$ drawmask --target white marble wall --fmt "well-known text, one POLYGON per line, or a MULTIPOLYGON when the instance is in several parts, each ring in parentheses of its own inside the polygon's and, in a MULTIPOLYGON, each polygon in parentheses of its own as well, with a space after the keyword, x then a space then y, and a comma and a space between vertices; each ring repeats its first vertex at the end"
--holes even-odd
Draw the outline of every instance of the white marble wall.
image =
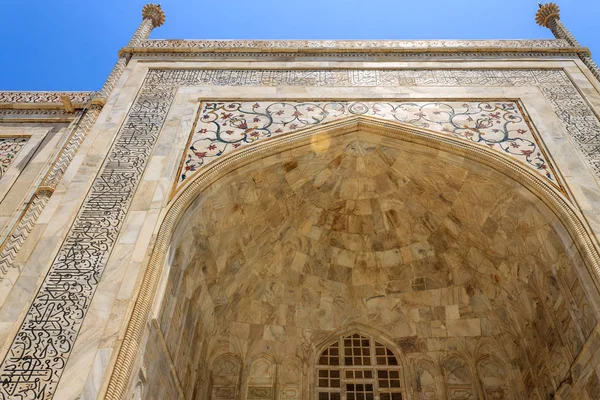
MULTIPOLYGON (((65 123, 40 122, 36 123, 19 123, 9 122, 0 124, 0 136, 7 137, 24 137, 29 138, 0 180, 0 239, 3 243, 18 222, 54 159, 70 133, 71 124, 65 123)), ((43 223, 38 223, 31 232, 21 251, 17 256, 12 266, 5 271, 0 271, 0 343, 6 344, 16 328, 15 323, 26 304, 37 287, 40 276, 39 271, 32 271, 28 269, 23 273, 26 263, 36 261, 32 257, 32 253, 47 225, 43 223)))
MULTIPOLYGON (((183 87, 179 89, 127 216, 117 245, 114 249, 55 395, 57 399, 94 399, 102 396, 126 326, 153 243, 167 209, 179 161, 191 129, 199 99, 321 99, 330 98, 351 100, 388 98, 397 99, 467 99, 499 98, 520 99, 524 104, 562 175, 573 200, 581 210, 596 236, 600 235, 600 196, 599 179, 593 174, 538 87, 415 87, 290 87, 219 87, 183 87)), ((131 61, 102 112, 99 119, 66 172, 62 181, 36 224, 34 241, 29 240, 18 257, 24 262, 23 271, 17 284, 27 289, 0 310, 0 315, 11 314, 2 320, 3 354, 36 288, 50 265, 111 144, 123 121, 149 68, 205 68, 228 69, 232 68, 315 69, 345 68, 356 69, 387 68, 564 68, 596 112, 600 112, 600 99, 597 82, 588 81, 589 74, 578 59, 511 60, 419 61, 305 61, 180 61, 176 58, 168 61, 131 61)), ((155 304, 160 305, 160 291, 155 304)))

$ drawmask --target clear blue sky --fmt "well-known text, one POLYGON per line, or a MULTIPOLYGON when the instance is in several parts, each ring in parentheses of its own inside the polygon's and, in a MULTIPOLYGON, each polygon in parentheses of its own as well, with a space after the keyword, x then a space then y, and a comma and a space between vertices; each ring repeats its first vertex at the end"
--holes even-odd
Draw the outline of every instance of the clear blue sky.
MULTIPOLYGON (((288 0, 166 0, 161 3, 166 15, 165 25, 153 31, 151 38, 190 39, 494 39, 553 38, 550 31, 535 24, 534 17, 538 6, 536 1, 524 0, 410 0, 302 0, 293 2, 288 0)), ((0 64, 0 90, 98 90, 114 65, 118 50, 126 44, 140 21, 141 8, 147 2, 138 0, 0 0, 2 19, 0 30, 2 57, 0 64)), ((580 42, 591 49, 596 61, 600 63, 600 0, 558 0, 562 20, 580 42)))

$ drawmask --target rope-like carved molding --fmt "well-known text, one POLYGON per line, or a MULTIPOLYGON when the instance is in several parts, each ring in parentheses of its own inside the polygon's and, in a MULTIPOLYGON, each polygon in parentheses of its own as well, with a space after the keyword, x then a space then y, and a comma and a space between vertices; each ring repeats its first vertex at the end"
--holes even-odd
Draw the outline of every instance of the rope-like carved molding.
POLYGON ((600 81, 600 69, 593 59, 589 56, 582 56, 581 59, 591 72, 598 81, 600 81))
POLYGON ((98 93, 92 100, 92 104, 97 105, 101 107, 104 106, 109 96, 113 89, 125 70, 127 65, 127 59, 124 57, 120 57, 116 63, 100 91, 98 93))
POLYGON ((163 220, 118 354, 109 382, 105 398, 112 400, 122 399, 126 392, 129 379, 158 286, 173 233, 186 210, 201 193, 212 184, 231 172, 270 156, 314 143, 321 140, 359 131, 367 132, 406 142, 424 146, 463 157, 491 168, 513 179, 536 196, 557 215, 581 253, 597 288, 600 288, 600 256, 597 245, 590 230, 584 223, 584 219, 580 212, 575 209, 564 196, 538 175, 521 166, 502 154, 485 149, 454 138, 420 130, 398 123, 382 121, 368 117, 354 117, 320 126, 275 137, 248 147, 239 152, 230 154, 208 165, 175 199, 167 211, 163 220))

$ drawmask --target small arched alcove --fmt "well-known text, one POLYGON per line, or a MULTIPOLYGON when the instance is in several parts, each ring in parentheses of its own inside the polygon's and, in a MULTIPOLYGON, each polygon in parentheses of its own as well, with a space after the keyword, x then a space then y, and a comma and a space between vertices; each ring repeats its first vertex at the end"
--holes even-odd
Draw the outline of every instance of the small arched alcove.
POLYGON ((160 286, 158 319, 167 355, 185 398, 320 399, 323 391, 329 399, 366 399, 431 399, 522 398, 557 389, 597 323, 598 295, 592 271, 598 266, 594 245, 577 216, 560 195, 535 176, 504 158, 467 143, 401 126, 364 119, 354 119, 319 128, 321 132, 298 132, 232 155, 196 179, 176 201, 162 228, 145 283, 149 292, 160 286), (328 385, 336 369, 313 363, 317 345, 331 357, 338 342, 340 390, 319 390, 320 370, 327 371, 328 385), (399 371, 400 387, 386 392, 379 383, 377 352, 391 354, 401 367, 387 365, 380 370, 399 371), (221 391, 217 360, 240 360, 238 386, 221 391), (372 366, 345 365, 346 340, 350 340, 352 357, 355 350, 372 366), (381 335, 343 329, 357 324, 375 328, 381 335), (162 286, 155 284, 163 267, 167 269, 162 286))

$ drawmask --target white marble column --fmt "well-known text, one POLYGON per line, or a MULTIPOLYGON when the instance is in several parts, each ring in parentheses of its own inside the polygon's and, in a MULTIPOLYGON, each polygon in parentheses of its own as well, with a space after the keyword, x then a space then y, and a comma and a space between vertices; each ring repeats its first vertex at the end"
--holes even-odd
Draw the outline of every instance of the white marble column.
MULTIPOLYGON (((554 3, 551 2, 543 5, 539 2, 539 9, 536 15, 536 22, 541 26, 549 28, 552 32, 556 39, 562 39, 567 41, 572 47, 579 47, 581 46, 574 36, 570 32, 562 23, 560 20, 560 8, 554 3)), ((580 53, 579 57, 590 70, 595 77, 600 81, 600 70, 589 54, 584 54, 580 53)))

